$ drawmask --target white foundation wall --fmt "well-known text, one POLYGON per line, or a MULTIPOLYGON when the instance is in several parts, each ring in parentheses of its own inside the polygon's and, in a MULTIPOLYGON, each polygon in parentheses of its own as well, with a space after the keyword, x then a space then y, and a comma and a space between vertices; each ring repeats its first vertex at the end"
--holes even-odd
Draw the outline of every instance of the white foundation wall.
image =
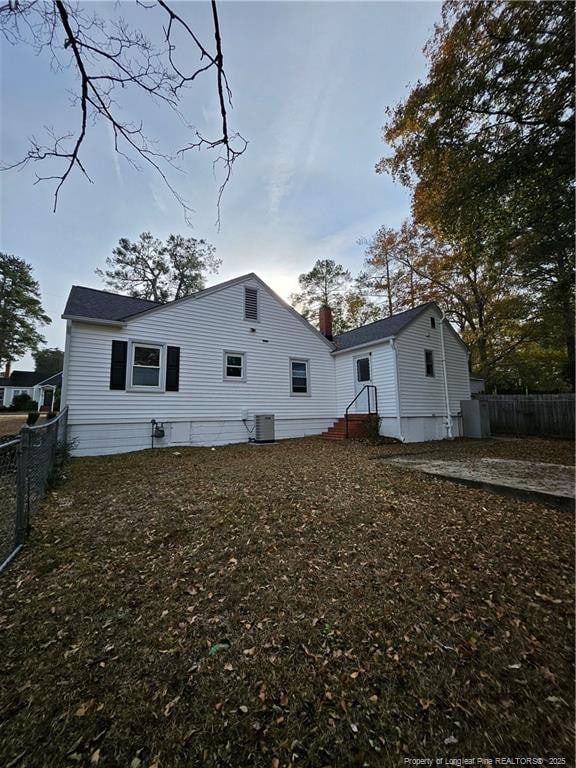
POLYGON ((258 413, 274 413, 277 439, 321 433, 335 421, 337 412, 334 361, 329 344, 261 284, 249 279, 195 299, 191 298, 134 318, 123 328, 77 322, 70 322, 65 367, 65 399, 68 406, 70 438, 75 439, 74 455, 93 455, 138 450, 150 447, 151 419, 177 426, 159 445, 213 445, 246 441, 249 436, 241 420, 244 408, 248 411, 249 427, 253 426, 252 417, 258 413), (109 386, 112 340, 132 340, 180 347, 179 392, 111 390, 109 386), (310 394, 306 396, 291 396, 289 362, 292 357, 309 360, 310 394), (246 381, 223 380, 223 351, 245 353, 246 381), (244 285, 258 289, 259 321, 244 320, 244 285))
MULTIPOLYGON (((422 442, 447 439, 446 430, 444 417, 402 417, 402 431, 403 441, 408 443, 415 442, 422 442)), ((452 433, 453 437, 457 437, 461 436, 461 416, 454 416, 452 422, 452 433)))
MULTIPOLYGON (((70 425, 68 431, 68 439, 74 442, 73 456, 105 455, 143 450, 152 447, 150 422, 134 422, 113 426, 104 424, 70 425)), ((184 446, 219 446, 234 443, 248 442, 250 435, 241 420, 204 420, 206 421, 162 422, 166 437, 154 440, 154 448, 176 448, 184 446)), ((286 439, 320 434, 334 424, 334 419, 302 419, 295 418, 275 420, 275 439, 286 439)), ((251 419, 248 423, 248 428, 254 427, 251 419)))

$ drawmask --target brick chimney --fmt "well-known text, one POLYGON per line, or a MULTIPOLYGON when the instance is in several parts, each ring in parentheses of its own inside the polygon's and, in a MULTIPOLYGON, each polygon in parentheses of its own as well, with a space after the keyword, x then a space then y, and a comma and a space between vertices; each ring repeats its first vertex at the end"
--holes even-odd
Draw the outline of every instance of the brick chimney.
POLYGON ((6 363, 4 377, 8 379, 10 377, 11 371, 11 362, 9 359, 6 363))
POLYGON ((320 331, 327 339, 331 341, 333 340, 332 325, 332 312, 330 307, 326 305, 320 306, 319 315, 319 321, 320 331))

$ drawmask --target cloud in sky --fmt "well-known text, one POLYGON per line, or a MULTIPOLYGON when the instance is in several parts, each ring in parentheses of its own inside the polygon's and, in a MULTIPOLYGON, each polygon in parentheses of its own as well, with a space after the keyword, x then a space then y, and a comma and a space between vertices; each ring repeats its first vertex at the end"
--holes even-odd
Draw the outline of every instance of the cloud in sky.
POLYGON ((284 197, 293 192, 298 178, 304 178, 314 167, 321 142, 325 138, 330 118, 334 116, 335 102, 338 92, 338 83, 347 59, 346 50, 343 46, 344 30, 341 25, 332 23, 323 26, 322 35, 305 52, 299 61, 299 77, 292 82, 284 95, 282 109, 272 127, 275 145, 271 159, 268 183, 269 194, 268 211, 273 220, 278 220, 281 215, 281 205, 284 197))
MULTIPOLYGON (((43 292, 45 307, 55 322, 44 333, 50 346, 64 345, 64 324, 59 319, 71 284, 100 285, 93 270, 102 264, 121 236, 134 239, 145 229, 164 239, 171 231, 207 239, 215 245, 224 267, 211 282, 254 270, 286 299, 296 287, 298 274, 311 268, 317 258, 332 258, 357 272, 364 256, 356 240, 375 231, 380 224, 396 225, 409 213, 409 195, 385 177, 375 175, 373 166, 386 151, 380 136, 385 108, 407 95, 406 86, 426 74, 422 49, 440 15, 439 3, 338 3, 230 2, 219 5, 225 60, 235 98, 229 118, 233 130, 238 130, 250 141, 246 154, 238 161, 223 200, 221 231, 214 228, 219 177, 215 179, 210 154, 190 152, 183 158, 187 174, 174 172, 170 179, 195 210, 192 231, 186 227, 181 209, 151 170, 134 171, 127 162, 112 151, 113 139, 110 128, 96 127, 86 144, 84 162, 95 183, 74 175, 62 191, 58 213, 52 214, 52 189, 46 185, 33 185, 35 169, 2 176, 0 248, 32 262, 43 292)), ((23 49, 2 46, 2 157, 12 157, 26 150, 26 139, 47 123, 70 130, 79 118, 65 91, 74 85, 71 71, 52 73, 47 60, 23 49), (19 78, 8 78, 9 71, 19 71, 19 78)), ((145 102, 129 102, 125 112, 130 119, 143 118, 153 137, 175 149, 182 145, 182 127, 145 102), (145 114, 129 113, 144 104, 145 114)), ((210 133, 217 123, 218 113, 213 79, 206 79, 188 98, 189 121, 210 133)), ((180 6, 192 25, 205 22, 206 4, 187 3, 180 6)), ((135 6, 122 5, 122 14, 134 24, 144 17, 151 26, 154 17, 135 6)), ((102 4, 108 15, 112 4, 102 4)))

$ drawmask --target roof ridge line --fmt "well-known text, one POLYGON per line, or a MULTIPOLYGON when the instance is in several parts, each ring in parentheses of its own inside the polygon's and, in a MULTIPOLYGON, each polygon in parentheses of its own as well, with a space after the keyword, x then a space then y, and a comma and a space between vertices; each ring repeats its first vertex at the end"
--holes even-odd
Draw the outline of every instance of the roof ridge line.
POLYGON ((163 302, 158 302, 152 299, 147 299, 142 297, 132 296, 125 294, 107 290, 94 288, 90 286, 78 285, 72 285, 71 288, 79 288, 83 290, 89 290, 94 292, 103 293, 108 295, 115 296, 126 299, 131 299, 139 301, 146 301, 158 305, 163 305, 163 302))
POLYGON ((365 324, 352 329, 348 330, 336 335, 338 337, 367 327, 376 323, 382 322, 399 316, 408 312, 411 312, 417 309, 421 309, 431 304, 436 303, 432 300, 416 306, 409 309, 403 310, 388 316, 365 324))

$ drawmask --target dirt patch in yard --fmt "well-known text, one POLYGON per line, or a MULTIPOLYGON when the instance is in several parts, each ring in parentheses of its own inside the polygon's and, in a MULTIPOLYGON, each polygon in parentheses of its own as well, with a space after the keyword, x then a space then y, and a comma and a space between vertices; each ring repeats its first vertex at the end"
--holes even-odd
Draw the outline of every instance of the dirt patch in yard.
POLYGON ((356 443, 333 443, 312 438, 261 448, 244 445, 216 449, 182 449, 73 460, 66 484, 49 496, 25 551, 1 577, 0 650, 4 673, 0 696, 0 763, 35 768, 69 766, 188 768, 192 766, 403 766, 406 757, 553 756, 573 760, 573 521, 569 515, 539 504, 498 496, 373 460, 383 450, 356 443))

